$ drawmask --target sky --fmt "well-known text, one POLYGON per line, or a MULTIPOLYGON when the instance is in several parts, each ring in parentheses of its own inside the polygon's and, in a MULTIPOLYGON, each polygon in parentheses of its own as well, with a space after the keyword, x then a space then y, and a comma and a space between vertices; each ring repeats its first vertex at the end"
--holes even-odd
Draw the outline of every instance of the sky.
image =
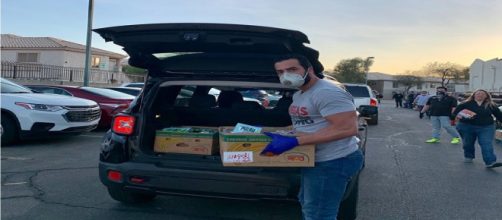
MULTIPOLYGON (((489 60, 495 58, 502 58, 502 0, 359 0, 355 1, 335 0, 190 0, 94 0, 93 28, 136 24, 155 23, 201 22, 206 23, 229 23, 268 26, 297 30, 306 34, 310 40, 310 46, 320 52, 320 60, 326 69, 333 69, 337 63, 344 59, 374 57, 374 63, 369 71, 396 74, 420 69, 431 62, 449 62, 469 66, 476 59, 489 60)), ((54 37, 82 44, 86 43, 88 0, 1 0, 1 33, 35 37, 54 37)), ((106 43, 98 34, 93 33, 92 46, 124 54, 122 48, 110 42, 106 43)))

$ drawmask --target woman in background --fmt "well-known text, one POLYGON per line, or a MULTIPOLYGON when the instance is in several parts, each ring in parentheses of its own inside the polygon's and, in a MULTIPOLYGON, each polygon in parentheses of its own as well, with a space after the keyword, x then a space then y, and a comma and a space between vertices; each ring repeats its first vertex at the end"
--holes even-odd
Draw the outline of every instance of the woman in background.
POLYGON ((467 163, 472 163, 472 161, 475 157, 475 141, 477 139, 480 146, 483 159, 487 168, 492 168, 502 166, 502 163, 498 163, 493 148, 493 144, 495 132, 495 125, 493 117, 494 115, 498 121, 502 121, 502 113, 492 99, 489 93, 484 90, 478 89, 469 97, 455 109, 453 113, 459 121, 457 128, 463 140, 464 160, 467 163))

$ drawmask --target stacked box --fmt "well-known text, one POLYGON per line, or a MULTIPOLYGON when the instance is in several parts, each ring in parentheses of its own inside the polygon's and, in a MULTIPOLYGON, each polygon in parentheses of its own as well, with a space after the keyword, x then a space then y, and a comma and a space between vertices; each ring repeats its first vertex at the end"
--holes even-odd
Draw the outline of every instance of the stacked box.
MULTIPOLYGON (((223 165, 228 166, 257 167, 313 167, 315 162, 315 145, 310 145, 298 146, 279 155, 273 156, 265 156, 260 154, 271 140, 268 136, 260 133, 232 133, 233 127, 220 127, 219 131, 220 141, 220 153, 223 165)), ((282 130, 285 128, 277 128, 265 127, 263 131, 268 131, 273 132, 277 130, 282 130)))
POLYGON ((218 152, 218 129, 213 127, 178 127, 176 128, 168 128, 156 131, 156 135, 154 145, 154 151, 161 153, 184 153, 188 154, 211 155, 218 152))

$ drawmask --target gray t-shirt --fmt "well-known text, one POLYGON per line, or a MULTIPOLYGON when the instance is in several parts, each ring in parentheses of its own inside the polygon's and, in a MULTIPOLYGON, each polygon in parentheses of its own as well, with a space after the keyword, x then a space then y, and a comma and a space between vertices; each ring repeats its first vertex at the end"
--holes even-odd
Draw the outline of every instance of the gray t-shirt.
MULTIPOLYGON (((326 80, 321 79, 314 84, 311 88, 304 92, 298 91, 293 95, 293 101, 289 109, 289 113, 291 117, 293 125, 296 131, 311 133, 315 132, 329 125, 329 123, 324 117, 335 114, 344 112, 355 111, 356 109, 351 95, 341 88, 326 80)), ((358 149, 358 138, 354 136, 346 138, 316 145, 316 155, 315 162, 327 161, 344 157, 354 152, 358 149)))

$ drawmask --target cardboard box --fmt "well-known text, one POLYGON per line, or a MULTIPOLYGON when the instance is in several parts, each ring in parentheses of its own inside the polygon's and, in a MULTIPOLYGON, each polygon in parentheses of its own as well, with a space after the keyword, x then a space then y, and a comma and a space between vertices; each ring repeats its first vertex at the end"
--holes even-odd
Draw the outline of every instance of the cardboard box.
MULTIPOLYGON (((220 153, 223 165, 228 166, 255 167, 313 167, 315 162, 315 146, 313 145, 298 146, 282 154, 275 156, 265 156, 259 155, 271 140, 272 139, 263 134, 251 133, 232 133, 233 127, 220 127, 219 131, 220 141, 220 153)), ((269 131, 284 130, 284 128, 270 128, 265 127, 263 131, 269 131)))
POLYGON ((184 132, 179 130, 174 129, 160 130, 156 131, 156 135, 154 145, 154 151, 162 153, 184 153, 189 154, 210 155, 214 154, 218 152, 218 128, 210 127, 182 127, 178 129, 192 129, 188 132, 184 132))
POLYGON ((502 130, 498 129, 500 130, 496 130, 495 137, 495 139, 500 140, 502 140, 502 130))

